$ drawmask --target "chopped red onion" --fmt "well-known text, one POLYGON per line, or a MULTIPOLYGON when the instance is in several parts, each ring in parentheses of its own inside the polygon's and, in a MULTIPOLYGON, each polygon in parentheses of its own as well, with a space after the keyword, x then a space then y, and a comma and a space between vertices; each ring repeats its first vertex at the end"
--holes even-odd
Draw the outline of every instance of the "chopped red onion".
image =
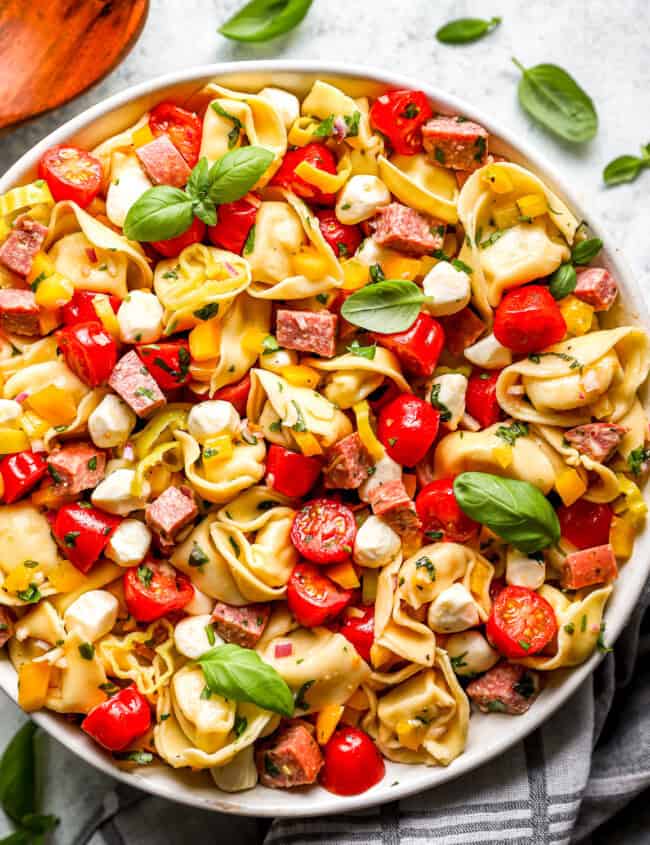
POLYGON ((275 649, 274 653, 276 658, 279 658, 291 656, 293 652, 293 644, 289 642, 281 643, 275 645, 275 649))
POLYGON ((89 260, 93 263, 97 263, 98 261, 97 253, 93 247, 92 247, 84 249, 89 260))

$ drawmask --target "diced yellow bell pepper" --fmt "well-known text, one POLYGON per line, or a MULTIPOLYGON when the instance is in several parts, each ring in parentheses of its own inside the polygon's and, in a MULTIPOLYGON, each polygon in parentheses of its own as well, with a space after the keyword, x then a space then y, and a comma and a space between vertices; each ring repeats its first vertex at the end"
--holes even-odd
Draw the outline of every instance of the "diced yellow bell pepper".
POLYGON ((421 275, 421 263, 419 259, 406 256, 396 255, 389 254, 382 262, 382 269, 387 279, 406 280, 412 281, 419 275, 421 275))
POLYGON ((385 666, 393 656, 393 652, 389 649, 375 642, 372 645, 370 651, 371 664, 374 669, 385 666))
POLYGON ((376 436, 373 427, 370 416, 370 407, 367 401, 363 400, 352 407, 355 414, 356 418, 358 432, 364 446, 372 458, 376 462, 383 458, 385 453, 384 447, 376 436))
POLYGON ((320 254, 313 247, 305 247, 291 257, 294 272, 298 275, 302 275, 313 281, 317 281, 327 276, 328 270, 328 266, 325 257, 320 254))
POLYGON ((570 295, 561 300, 559 303, 560 310, 564 319, 569 333, 574 336, 581 336, 585 334, 590 330, 594 314, 593 307, 574 296, 570 295))
POLYGON ((378 571, 370 569, 365 569, 362 576, 362 604, 367 605, 374 604, 377 596, 378 580, 378 571))
POLYGON ((22 563, 12 569, 5 579, 2 587, 7 591, 14 594, 27 589, 34 580, 35 573, 38 571, 38 567, 29 568, 22 563))
POLYGON ((439 263, 441 259, 435 258, 432 256, 425 256, 420 257, 421 273, 425 277, 429 271, 439 263))
POLYGON ((412 720, 404 720, 398 722, 396 726, 396 732, 401 745, 416 752, 422 744, 423 736, 426 731, 426 726, 414 724, 412 720))
POLYGON ((203 472, 208 481, 216 481, 223 463, 231 458, 234 451, 234 447, 232 439, 229 434, 220 434, 206 440, 203 445, 202 460, 203 472))
POLYGON ((360 686, 346 702, 346 706, 356 710, 364 711, 368 709, 370 705, 366 692, 360 686))
POLYGON ((154 140, 154 136, 150 128, 148 123, 147 123, 132 133, 132 141, 133 145, 136 149, 154 140))
POLYGON ((55 385, 50 385, 36 392, 29 395, 26 401, 33 411, 53 426, 68 425, 74 420, 77 414, 77 408, 73 396, 67 391, 55 385))
POLYGON ((504 469, 511 465, 513 460, 513 449, 508 443, 503 445, 492 448, 492 455, 499 465, 504 469))
POLYGON ((631 556, 638 527, 634 516, 628 513, 618 516, 614 516, 610 526, 609 541, 611 544, 616 557, 625 560, 631 556))
POLYGON ((62 593, 70 592, 80 588, 86 579, 84 575, 72 564, 69 561, 61 559, 53 568, 48 571, 48 580, 50 584, 57 592, 62 593))
POLYGON ((52 668, 51 664, 47 661, 35 662, 26 662, 19 668, 18 677, 18 705, 26 712, 33 712, 45 706, 52 668))
POLYGON ((529 194, 519 198, 516 202, 522 216, 533 218, 540 216, 548 212, 548 204, 545 196, 541 194, 529 194))
POLYGON ((10 454, 28 449, 30 446, 30 442, 29 438, 24 431, 2 426, 0 429, 0 454, 10 454))
POLYGON ((289 145, 302 147, 314 140, 313 134, 313 130, 319 125, 319 121, 315 121, 313 118, 302 116, 295 120, 289 130, 287 138, 289 145))
POLYGON ((120 341, 120 329, 116 314, 111 305, 108 295, 99 293, 93 299, 93 307, 97 315, 105 330, 116 340, 120 341))
POLYGON ((300 387, 315 388, 320 380, 320 373, 315 369, 305 365, 287 365, 280 370, 280 374, 289 384, 300 387))
POLYGON ((300 432, 292 431, 292 434, 303 455, 308 456, 323 455, 323 450, 318 440, 314 434, 310 432, 300 432))
POLYGON ((558 474, 555 481, 555 488, 565 506, 570 506, 575 502, 586 492, 587 486, 586 482, 576 470, 572 468, 567 468, 558 474))
POLYGON ((35 292, 35 301, 40 307, 52 310, 62 307, 68 303, 73 298, 75 289, 72 283, 57 271, 37 285, 35 292))
POLYGON ((316 723, 316 737, 319 745, 326 745, 333 734, 339 722, 344 711, 344 707, 340 705, 331 704, 333 705, 327 705, 320 710, 317 716, 316 723))
POLYGON ((36 285, 36 290, 44 280, 53 275, 56 271, 54 263, 50 257, 45 252, 38 252, 34 257, 29 271, 26 278, 27 283, 31 286, 36 285))
POLYGON ((158 463, 150 472, 147 479, 149 482, 151 489, 152 496, 159 496, 171 483, 171 472, 164 466, 158 463))
POLYGON ((360 586, 360 582, 353 564, 349 560, 332 565, 327 568, 327 576, 344 589, 354 589, 360 586))
POLYGON ((196 361, 206 361, 217 358, 220 354, 221 327, 218 319, 211 319, 213 320, 204 321, 195 326, 190 332, 188 338, 191 358, 196 361))
POLYGON ((357 290, 369 283, 369 267, 358 259, 354 257, 342 262, 344 281, 342 286, 342 290, 351 291, 357 290))
POLYGON ((498 229, 507 229, 519 223, 520 211, 515 203, 506 203, 508 204, 496 205, 492 210, 492 217, 498 229))
POLYGON ((512 181, 507 171, 502 167, 497 164, 490 164, 483 168, 481 176, 481 180, 489 186, 492 191, 497 194, 504 194, 513 190, 514 186, 512 181))
POLYGON ((264 350, 264 342, 268 339, 273 337, 267 332, 259 329, 249 328, 243 332, 241 339, 242 348, 246 351, 252 354, 261 354, 264 350))

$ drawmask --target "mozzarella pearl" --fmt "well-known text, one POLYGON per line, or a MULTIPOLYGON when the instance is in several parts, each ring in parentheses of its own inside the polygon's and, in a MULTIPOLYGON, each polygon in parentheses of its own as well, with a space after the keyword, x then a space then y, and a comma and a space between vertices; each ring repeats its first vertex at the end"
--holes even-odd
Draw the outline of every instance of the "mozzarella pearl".
POLYGON ((485 369, 499 369, 508 366, 512 363, 512 355, 511 350, 501 345, 492 333, 464 350, 464 355, 472 364, 485 369))
POLYGON ((452 665, 457 675, 462 676, 469 676, 487 671, 498 662, 500 656, 498 652, 490 646, 486 638, 478 631, 467 631, 452 634, 448 637, 445 648, 452 661, 452 665))
POLYGON ((426 304, 427 310, 435 316, 444 316, 456 313, 468 305, 471 297, 471 288, 469 275, 465 272, 457 269, 449 262, 441 261, 427 273, 423 281, 423 292, 429 299, 426 304))
POLYGON ((126 343, 153 343, 161 338, 163 331, 163 307, 154 293, 143 290, 132 290, 121 304, 117 314, 121 340, 126 343))
POLYGON ((110 513, 125 516, 135 510, 143 509, 151 492, 150 483, 143 481, 143 491, 141 496, 134 496, 131 491, 136 472, 132 469, 122 468, 114 471, 109 475, 96 487, 91 496, 91 500, 94 505, 110 513))
POLYGON ((92 590, 83 594, 72 603, 65 612, 63 617, 65 626, 68 633, 77 633, 85 642, 92 643, 109 633, 117 621, 119 606, 117 598, 111 593, 105 590, 92 590))
POLYGON ((113 165, 111 173, 111 178, 106 197, 106 214, 109 220, 115 225, 122 228, 129 210, 145 191, 151 187, 151 183, 142 169, 137 159, 134 155, 127 156, 121 153, 115 153, 113 157, 113 165))
POLYGON ((121 566, 129 567, 140 563, 146 556, 152 540, 152 534, 148 527, 138 519, 124 519, 112 534, 105 552, 106 556, 121 566))
POLYGON ((546 566, 543 560, 539 561, 528 557, 520 553, 514 548, 509 548, 506 557, 506 566, 505 579, 507 584, 524 587, 534 590, 539 589, 545 581, 546 575, 546 566))
POLYGON ((477 625, 480 621, 476 604, 472 596, 466 588, 460 583, 455 583, 438 595, 429 608, 428 617, 428 623, 432 630, 439 633, 449 633, 462 631, 477 625))
POLYGON ((190 411, 188 418, 188 431, 200 443, 211 437, 223 432, 234 433, 238 430, 240 423, 240 417, 232 403, 222 400, 209 400, 194 405, 190 411))
POLYGON ((358 530, 354 544, 353 557, 356 563, 361 566, 375 568, 383 566, 391 561, 397 554, 401 547, 401 541, 399 535, 383 520, 379 516, 371 515, 358 530))
POLYGON ((97 407, 93 410, 88 419, 88 430, 93 443, 99 448, 112 448, 126 443, 136 423, 137 417, 128 405, 120 398, 113 394, 108 394, 101 401, 97 407))
POLYGON ((386 454, 376 463, 374 473, 365 481, 361 485, 359 489, 359 496, 363 502, 369 502, 375 490, 387 482, 395 480, 400 480, 402 477, 402 469, 400 465, 386 454))
POLYGON ((439 409, 442 416, 451 415, 443 421, 451 431, 456 430, 465 412, 465 404, 468 381, 464 375, 459 373, 450 373, 437 376, 432 380, 429 392, 433 406, 439 409))
POLYGON ((351 177, 340 192, 336 205, 335 212, 338 219, 343 225, 352 225, 357 224, 374 216, 380 208, 389 205, 391 198, 390 192, 384 183, 376 176, 364 174, 360 174, 351 177))
POLYGON ((216 645, 223 645, 223 641, 215 631, 213 644, 208 638, 206 627, 211 623, 211 615, 204 615, 190 616, 180 621, 176 626, 174 633, 174 637, 176 648, 181 654, 192 660, 196 660, 216 645))

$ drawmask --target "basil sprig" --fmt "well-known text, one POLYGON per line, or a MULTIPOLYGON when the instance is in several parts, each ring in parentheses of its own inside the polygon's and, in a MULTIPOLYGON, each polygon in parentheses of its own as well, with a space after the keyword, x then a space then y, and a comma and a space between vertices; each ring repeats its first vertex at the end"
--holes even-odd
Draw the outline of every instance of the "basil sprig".
POLYGON ((447 44, 464 44, 473 42, 482 38, 498 26, 501 22, 501 17, 493 17, 488 20, 477 18, 462 18, 454 20, 439 28, 436 34, 437 41, 447 44))
POLYGON ((542 64, 526 69, 518 60, 513 58, 513 62, 521 70, 523 75, 518 88, 518 96, 521 105, 530 115, 552 132, 568 141, 575 143, 586 142, 594 137, 598 128, 598 118, 593 102, 589 96, 567 72, 557 65, 549 64, 542 64))
POLYGON ((351 323, 369 331, 384 333, 393 333, 407 330, 415 321, 423 304, 428 299, 414 282, 400 280, 385 280, 364 287, 347 298, 341 309, 342 316, 351 323))
POLYGON ((577 284, 576 266, 586 265, 595 258, 603 247, 603 241, 598 238, 589 238, 579 242, 573 246, 571 256, 571 263, 564 263, 550 276, 549 291, 556 300, 562 299, 573 292, 577 284))
POLYGON ((273 667, 263 661, 255 651, 243 648, 235 644, 225 644, 213 648, 201 656, 198 661, 203 671, 207 687, 210 691, 232 700, 251 702, 264 709, 289 717, 293 714, 294 704, 292 693, 285 681, 273 667))
POLYGON ((604 169, 603 174, 603 179, 606 185, 611 186, 627 182, 631 182, 635 180, 643 169, 650 166, 650 143, 641 146, 641 156, 625 155, 620 156, 611 161, 604 169))
POLYGON ((301 23, 311 7, 312 0, 252 0, 241 9, 220 27, 218 31, 227 38, 244 42, 261 42, 266 41, 288 32, 301 23))
POLYGON ((526 554, 531 554, 559 541, 560 528, 557 516, 552 506, 538 488, 528 482, 504 478, 487 473, 477 472, 465 472, 458 475, 454 481, 454 492, 460 508, 474 520, 487 527, 504 540, 526 554))
POLYGON ((129 210, 124 223, 124 235, 131 240, 149 242, 174 238, 187 230, 195 216, 211 227, 217 223, 217 205, 234 201, 244 196, 259 180, 273 161, 273 153, 262 147, 252 145, 229 151, 211 166, 205 157, 200 160, 191 173, 185 190, 168 186, 156 186, 145 191, 129 210))

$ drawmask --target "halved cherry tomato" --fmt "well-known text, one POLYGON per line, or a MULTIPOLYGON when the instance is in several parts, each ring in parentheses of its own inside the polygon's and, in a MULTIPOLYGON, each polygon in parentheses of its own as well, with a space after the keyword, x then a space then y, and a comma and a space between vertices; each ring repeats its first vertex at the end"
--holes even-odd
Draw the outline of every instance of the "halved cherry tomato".
POLYGON ((231 203, 222 204, 218 208, 218 217, 217 224, 208 228, 208 237, 214 245, 241 255, 256 218, 257 213, 262 201, 254 194, 250 193, 244 197, 231 203))
POLYGON ((557 620, 552 606, 538 593, 526 587, 508 585, 498 594, 493 604, 486 628, 487 637, 496 649, 508 659, 517 659, 537 654, 552 640, 557 631, 557 620))
MULTIPOLYGON (((442 531, 442 540, 451 542, 464 543, 478 532, 479 525, 462 511, 456 499, 453 488, 453 476, 435 480, 426 485, 419 493, 415 501, 416 511, 422 522, 425 535, 442 531)), ((433 541, 436 537, 430 537, 433 541)))
POLYGON ((246 412, 246 407, 251 385, 251 381, 250 377, 247 373, 242 380, 233 384, 222 387, 215 392, 212 398, 231 402, 240 415, 244 416, 246 412))
POLYGON ((382 780, 385 774, 385 762, 371 738, 361 729, 350 726, 344 726, 336 730, 326 745, 324 751, 324 765, 320 775, 320 783, 327 790, 335 794, 344 796, 357 795, 363 793, 382 780))
POLYGON ((53 527, 53 532, 61 549, 73 565, 83 573, 87 573, 102 554, 112 534, 122 521, 120 517, 112 515, 98 509, 80 504, 74 503, 65 505, 57 511, 53 527))
POLYGON ((585 549, 595 546, 606 545, 609 541, 610 528, 614 512, 608 504, 592 502, 583 499, 579 499, 570 506, 561 506, 557 510, 562 535, 579 549, 585 549))
POLYGON ((355 648, 359 654, 366 662, 370 662, 370 650, 374 641, 374 606, 349 608, 353 612, 348 612, 338 628, 338 632, 342 634, 355 648))
POLYGON ((291 531, 291 541, 302 556, 315 563, 326 564, 341 562, 348 559, 351 554, 356 534, 356 522, 352 511, 341 503, 320 497, 307 503, 295 515, 291 531))
POLYGON ((3 484, 2 501, 6 504, 11 504, 27 494, 44 476, 47 471, 47 462, 41 454, 28 450, 5 456, 0 462, 0 474, 3 484))
POLYGON ((505 418, 496 397, 496 386, 501 370, 487 372, 474 371, 470 374, 466 394, 466 412, 480 424, 481 428, 486 428, 505 418))
POLYGON ((173 258, 180 254, 182 250, 196 243, 200 243, 203 239, 205 234, 206 228, 205 224, 200 219, 195 217, 187 230, 176 237, 161 241, 155 241, 151 242, 151 246, 162 255, 168 258, 173 258))
POLYGON ((436 366, 445 342, 445 335, 441 324, 428 314, 420 313, 411 327, 403 332, 389 334, 373 333, 373 337, 376 342, 393 352, 398 358, 404 369, 411 374, 421 376, 431 376, 436 366))
POLYGON ((398 90, 379 96, 371 107, 369 116, 372 128, 387 138, 395 153, 406 155, 412 155, 422 151, 422 142, 421 127, 434 114, 423 91, 398 90))
POLYGON ((271 444, 268 449, 266 461, 266 481, 269 486, 280 493, 292 498, 305 496, 313 486, 320 475, 322 464, 317 458, 303 455, 289 450, 277 444, 271 444))
MULTIPOLYGON (((71 300, 63 307, 62 312, 63 321, 66 326, 79 323, 92 322, 97 322, 99 318, 93 304, 94 299, 99 295, 96 291, 76 290, 71 300)), ((121 303, 119 297, 112 295, 108 295, 109 301, 114 312, 117 313, 121 303)))
POLYGON ((520 354, 526 354, 538 351, 562 340, 566 333, 566 323, 557 303, 547 288, 540 285, 531 285, 508 291, 497 307, 494 324, 494 335, 502 345, 520 354))
POLYGON ((373 412, 376 414, 385 406, 391 402, 401 394, 401 390, 392 379, 387 378, 378 388, 369 395, 368 400, 373 412))
POLYGON ((344 589, 338 585, 311 563, 301 562, 294 567, 287 586, 287 600, 289 608, 300 625, 307 627, 314 627, 322 625, 338 616, 345 607, 349 605, 354 595, 353 591, 344 589))
POLYGON ((181 610, 187 605, 194 595, 194 589, 190 580, 167 563, 150 561, 144 561, 140 566, 128 568, 123 577, 124 595, 129 612, 137 622, 152 622, 174 611, 181 610))
POLYGON ((77 203, 80 207, 85 208, 98 194, 101 188, 103 177, 102 163, 97 158, 86 151, 75 146, 62 144, 51 148, 45 152, 40 161, 38 171, 40 178, 45 179, 55 201, 69 200, 77 203))
POLYGON ((316 213, 323 236, 334 252, 337 257, 342 258, 353 256, 362 242, 362 234, 360 228, 354 225, 345 225, 340 223, 333 210, 325 209, 316 213))
POLYGON ((171 102, 162 102, 152 109, 149 116, 149 127, 154 137, 165 133, 183 156, 190 167, 194 167, 198 161, 200 151, 202 131, 202 123, 199 117, 194 113, 182 108, 171 102))
POLYGON ((108 380, 117 360, 117 347, 115 341, 98 321, 90 321, 83 323, 79 323, 65 328, 56 333, 57 342, 67 365, 83 382, 91 387, 96 387, 108 380))
POLYGON ((138 690, 134 684, 121 690, 107 700, 92 709, 81 724, 82 730, 100 745, 111 751, 122 751, 132 744, 135 740, 147 733, 151 726, 151 710, 146 698, 138 690))
POLYGON ((322 144, 313 142, 302 147, 290 150, 285 154, 282 164, 273 177, 270 184, 290 190, 298 196, 315 204, 329 206, 334 205, 336 198, 335 194, 325 193, 295 174, 295 169, 302 161, 306 161, 315 167, 328 173, 337 174, 337 162, 332 152, 322 144))
POLYGON ((136 352, 160 387, 163 391, 172 390, 185 385, 190 379, 189 367, 190 361, 189 344, 186 339, 141 345, 136 347, 136 352))
POLYGON ((377 435, 391 458, 404 466, 412 467, 423 458, 433 443, 438 433, 440 417, 440 413, 425 401, 411 394, 403 393, 381 409, 378 420, 377 435))

